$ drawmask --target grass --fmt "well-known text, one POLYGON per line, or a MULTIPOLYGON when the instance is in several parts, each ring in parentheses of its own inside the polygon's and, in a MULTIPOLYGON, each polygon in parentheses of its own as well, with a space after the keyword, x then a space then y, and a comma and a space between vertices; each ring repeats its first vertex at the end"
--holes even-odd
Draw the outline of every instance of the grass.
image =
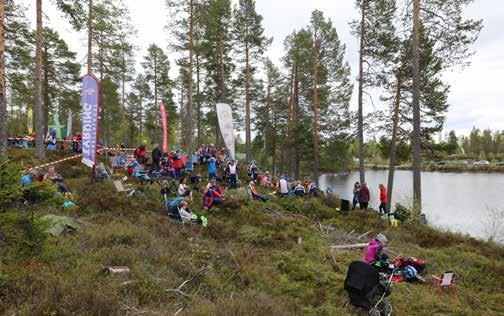
MULTIPOLYGON (((37 216, 50 213, 78 218, 80 227, 77 233, 42 239, 40 249, 28 255, 17 256, 22 225, 22 210, 12 209, 0 214, 0 314, 43 315, 119 315, 130 314, 167 315, 181 310, 180 315, 359 315, 357 311, 341 308, 347 296, 342 286, 350 261, 362 259, 362 251, 341 251, 332 253, 327 246, 341 242, 351 230, 358 234, 383 232, 389 237, 391 249, 402 254, 424 258, 427 262, 427 276, 455 269, 462 277, 457 296, 441 296, 426 285, 402 283, 395 285, 391 297, 396 315, 502 315, 504 311, 504 249, 497 245, 457 234, 442 232, 425 226, 405 225, 396 228, 390 227, 376 214, 357 211, 345 216, 334 209, 339 203, 336 198, 303 199, 273 199, 265 204, 253 201, 235 192, 228 197, 223 206, 209 216, 209 228, 172 223, 165 214, 158 186, 146 187, 146 196, 129 199, 123 194, 118 194, 109 182, 90 185, 86 170, 74 161, 57 168, 66 173, 67 182, 79 207, 69 210, 56 206, 36 208, 37 216), (101 273, 102 267, 111 265, 126 266, 132 270, 129 274, 116 276, 101 273), (261 211, 267 207, 308 217, 277 218, 261 211), (337 231, 329 233, 322 232, 316 222, 336 227, 337 231), (185 280, 190 280, 181 289, 188 297, 165 290, 178 288, 185 280)), ((202 210, 201 195, 195 194, 195 210, 202 210)))

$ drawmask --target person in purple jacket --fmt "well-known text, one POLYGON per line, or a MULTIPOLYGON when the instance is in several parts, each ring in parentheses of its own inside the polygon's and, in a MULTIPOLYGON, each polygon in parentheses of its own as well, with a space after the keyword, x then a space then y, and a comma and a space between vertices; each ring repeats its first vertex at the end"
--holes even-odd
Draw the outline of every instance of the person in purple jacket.
POLYGON ((376 261, 388 261, 388 255, 384 253, 383 249, 388 241, 385 235, 380 233, 374 239, 370 240, 364 254, 364 262, 371 264, 376 261))

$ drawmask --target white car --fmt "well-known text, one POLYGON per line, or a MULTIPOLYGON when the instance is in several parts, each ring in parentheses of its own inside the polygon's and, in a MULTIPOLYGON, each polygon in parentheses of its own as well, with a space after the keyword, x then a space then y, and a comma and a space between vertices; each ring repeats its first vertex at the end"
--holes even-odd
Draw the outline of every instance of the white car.
POLYGON ((481 161, 477 161, 473 163, 473 165, 480 166, 488 166, 490 165, 489 161, 485 160, 479 160, 481 161))

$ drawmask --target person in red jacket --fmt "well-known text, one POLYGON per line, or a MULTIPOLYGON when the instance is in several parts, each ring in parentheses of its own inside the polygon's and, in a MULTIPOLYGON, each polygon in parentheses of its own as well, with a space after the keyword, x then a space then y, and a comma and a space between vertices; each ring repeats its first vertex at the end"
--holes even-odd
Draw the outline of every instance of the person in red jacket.
POLYGON ((379 212, 382 213, 382 211, 385 215, 387 211, 387 190, 383 184, 381 184, 379 185, 380 195, 380 199, 379 212))

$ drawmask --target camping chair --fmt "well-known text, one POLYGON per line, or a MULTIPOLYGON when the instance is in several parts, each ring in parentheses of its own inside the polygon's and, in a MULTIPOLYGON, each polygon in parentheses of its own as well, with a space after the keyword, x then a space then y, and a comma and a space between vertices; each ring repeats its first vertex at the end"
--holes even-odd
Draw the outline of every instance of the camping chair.
POLYGON ((112 156, 114 157, 110 157, 110 164, 112 172, 112 173, 121 172, 124 168, 124 166, 120 164, 119 159, 121 157, 117 156, 112 156))
POLYGON ((439 290, 442 295, 445 289, 449 290, 453 293, 457 293, 456 279, 457 275, 454 271, 447 271, 442 274, 441 278, 439 278, 433 275, 432 276, 430 283, 430 288, 435 287, 439 290))
POLYGON ((116 188, 117 192, 130 192, 133 190, 134 190, 131 186, 131 184, 129 184, 125 185, 122 180, 118 179, 120 180, 113 180, 114 185, 116 188))
POLYGON ((186 174, 191 173, 192 173, 194 169, 193 166, 193 162, 191 161, 187 161, 185 166, 184 171, 186 174))
POLYGON ((96 167, 96 179, 98 180, 102 180, 110 178, 110 176, 108 172, 103 163, 104 162, 100 162, 96 167))

